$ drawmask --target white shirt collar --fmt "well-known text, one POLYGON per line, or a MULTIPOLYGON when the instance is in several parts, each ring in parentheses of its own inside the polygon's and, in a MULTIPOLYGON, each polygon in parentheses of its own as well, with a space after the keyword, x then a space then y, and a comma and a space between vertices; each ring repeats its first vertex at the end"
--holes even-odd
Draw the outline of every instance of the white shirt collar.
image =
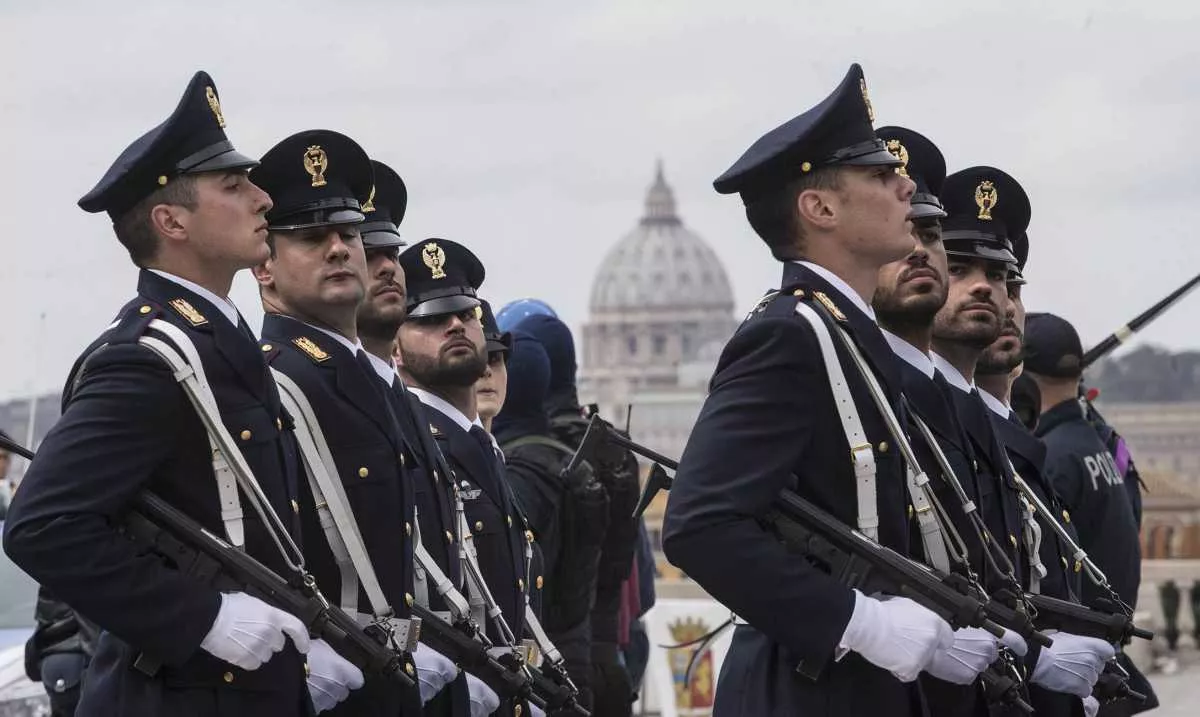
POLYGON ((193 282, 173 274, 157 269, 148 269, 159 276, 183 287, 202 297, 214 305, 235 327, 239 325, 239 313, 235 305, 227 297, 220 297, 208 289, 193 282))
POLYGON ((1011 413, 1011 408, 1001 400, 985 390, 980 390, 979 394, 986 405, 995 413, 1001 417, 1007 419, 1011 413))
POLYGON ((853 289, 842 279, 825 267, 806 261, 794 262, 807 267, 833 286, 839 293, 873 321, 876 321, 875 313, 872 307, 853 289))
POLYGON ((881 332, 896 356, 918 370, 928 378, 933 379, 935 371, 934 365, 929 356, 913 345, 885 329, 881 328, 881 332))
POLYGON ((974 383, 968 383, 963 375, 951 364, 945 359, 935 352, 931 352, 930 356, 936 370, 943 374, 949 384, 962 391, 968 393, 972 392, 975 388, 974 383))
POLYGON ((364 351, 361 341, 351 342, 348 338, 329 329, 304 322, 309 327, 320 331, 335 340, 349 351, 352 355, 356 355, 358 351, 364 351))
POLYGON ((393 363, 367 352, 368 359, 378 375, 387 385, 391 386, 398 377, 393 363))
POLYGON ((407 390, 411 391, 423 404, 440 412, 456 423, 462 430, 469 431, 472 426, 476 424, 482 425, 477 416, 473 422, 455 407, 440 397, 424 389, 408 385, 407 390))

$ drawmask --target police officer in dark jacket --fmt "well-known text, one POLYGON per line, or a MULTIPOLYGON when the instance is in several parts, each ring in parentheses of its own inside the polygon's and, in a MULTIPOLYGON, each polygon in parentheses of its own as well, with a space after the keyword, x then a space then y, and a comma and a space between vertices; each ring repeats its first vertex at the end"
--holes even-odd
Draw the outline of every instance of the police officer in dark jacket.
MULTIPOLYGON (((930 352, 934 318, 945 303, 948 293, 947 256, 942 242, 940 218, 946 214, 937 195, 945 178, 945 162, 938 148, 924 136, 902 127, 883 127, 876 132, 902 163, 897 170, 914 181, 918 188, 911 201, 915 247, 907 257, 882 267, 872 303, 884 336, 896 356, 908 412, 913 449, 943 507, 967 545, 970 568, 989 592, 1014 588, 993 571, 984 556, 985 547, 962 507, 962 502, 949 481, 957 480, 969 499, 984 510, 970 442, 945 391, 945 379, 935 371, 930 352), (934 453, 935 446, 943 452, 953 474, 947 477, 934 453), (934 440, 932 446, 915 421, 922 421, 934 440)), ((976 674, 999 657, 996 638, 974 627, 957 630, 954 648, 938 656, 939 665, 920 678, 933 715, 988 715, 990 709, 974 684, 976 674), (956 668, 973 664, 974 670, 956 668)), ((928 563, 932 554, 923 541, 919 515, 933 513, 910 508, 910 533, 914 552, 923 552, 928 563)), ((1010 631, 1003 641, 1022 656, 1028 650, 1023 640, 1010 631)), ((962 571, 963 567, 947 559, 940 569, 962 571)))
MULTIPOLYGON (((962 170, 947 178, 941 196, 949 216, 943 220, 943 239, 949 259, 950 290, 947 302, 935 320, 933 337, 934 363, 946 378, 958 415, 970 438, 980 468, 981 512, 990 531, 1007 549, 1023 586, 1036 592, 1048 571, 1041 559, 1042 549, 1030 549, 1037 535, 1027 521, 1028 511, 1018 497, 1009 455, 997 437, 990 411, 973 382, 979 357, 1001 334, 1008 304, 1008 276, 1017 262, 1012 250, 1012 238, 1025 232, 1031 212, 1028 198, 1016 179, 996 168, 980 166, 962 170)), ((1087 637, 1057 632, 1051 648, 1030 650, 1026 657, 1030 682, 1055 692, 1071 694, 1080 699, 1087 697, 1112 651, 1104 642, 1087 637)))
MULTIPOLYGON (((1080 536, 1082 546, 1108 577, 1116 593, 1131 606, 1135 606, 1140 582, 1140 559, 1137 526, 1123 482, 1112 456, 1085 419, 1077 396, 1082 348, 1078 335, 1068 322, 1052 314, 1033 313, 1027 317, 1024 370, 1038 385, 1042 400, 1042 411, 1036 432, 1046 445, 1046 472, 1064 503, 1080 536)), ((1087 580, 1082 586, 1083 603, 1088 604, 1106 596, 1087 580)))
MULTIPOLYGON (((1013 252, 1017 263, 1008 269, 1002 328, 997 338, 981 353, 976 365, 976 379, 981 397, 989 409, 992 426, 1013 465, 1015 474, 1021 476, 1042 502, 1051 509, 1062 526, 1075 538, 1073 525, 1045 475, 1045 446, 1021 421, 1009 404, 1014 377, 1021 367, 1025 309, 1020 295, 1025 281, 1023 273, 1029 250, 1028 235, 1023 232, 1013 239, 1013 252)), ((1047 573, 1034 585, 1029 586, 1033 592, 1078 603, 1080 574, 1068 560, 1072 552, 1058 537, 1047 522, 1048 515, 1036 514, 1040 528, 1039 558, 1047 573)), ((1086 714, 1098 706, 1094 697, 1080 697, 1069 692, 1053 691, 1035 683, 1030 686, 1030 701, 1039 715, 1071 715, 1086 714)), ((1026 664, 1035 669, 1040 653, 1035 648, 1026 664)))
MULTIPOLYGON (((590 614, 593 705, 596 717, 619 717, 630 714, 634 697, 633 681, 619 658, 618 633, 622 584, 630 573, 637 540, 637 523, 633 516, 638 496, 637 462, 631 452, 612 443, 599 450, 592 464, 608 499, 607 527, 599 520, 588 520, 589 529, 580 535, 581 547, 579 553, 587 554, 594 535, 603 535, 596 575, 594 606, 590 614)), ((555 316, 532 315, 517 324, 517 328, 534 336, 545 348, 550 360, 550 386, 546 405, 554 438, 573 448, 579 447, 587 427, 576 389, 576 366, 574 342, 568 327, 555 316)), ((595 499, 585 499, 575 506, 581 512, 594 513, 595 499)))
MULTIPOLYGON (((397 332, 406 315, 406 289, 404 273, 399 263, 399 249, 407 245, 398 230, 407 208, 407 188, 401 177, 388 165, 373 159, 375 185, 367 202, 361 207, 366 219, 359 227, 366 257, 368 278, 366 296, 358 311, 357 323, 360 340, 375 371, 382 381, 408 451, 401 465, 406 481, 411 482, 418 513, 416 532, 435 566, 461 591, 462 585, 457 540, 458 532, 455 509, 456 492, 448 467, 431 434, 425 409, 413 394, 406 390, 396 371, 393 357, 397 332), (448 531, 457 539, 451 542, 443 537, 448 531)), ((469 715, 471 710, 470 692, 486 693, 488 689, 473 676, 462 673, 455 679, 456 668, 440 660, 423 644, 414 655, 426 716, 469 715), (455 681, 445 689, 441 689, 450 678, 455 681)), ((420 566, 414 566, 414 601, 444 615, 448 609, 429 576, 420 566)), ((405 525, 406 533, 414 526, 405 525)))
MULTIPOLYGON (((1141 558, 1137 524, 1124 481, 1111 453, 1088 421, 1078 396, 1083 350, 1079 337, 1072 324, 1053 314, 1030 314, 1026 321, 1024 369, 1038 387, 1042 400, 1042 411, 1036 431, 1046 446, 1045 473, 1064 506, 1083 548, 1102 571, 1121 600, 1135 608, 1140 581, 1141 558)), ((1129 715, 1157 707, 1157 700, 1147 680, 1123 652, 1119 652, 1116 659, 1130 675, 1130 687, 1150 697, 1146 702, 1139 703, 1124 699, 1101 705, 1100 715, 1129 715)), ((1088 606, 1109 596, 1086 578, 1081 581, 1081 601, 1088 606)))
POLYGON ((603 534, 604 524, 587 524, 607 519, 607 498, 586 461, 569 473, 565 471, 575 450, 551 437, 551 424, 543 406, 548 394, 551 367, 545 350, 535 338, 518 330, 512 334, 512 351, 507 368, 508 388, 502 410, 495 419, 492 430, 506 456, 506 475, 526 514, 542 551, 545 568, 545 586, 542 591, 541 620, 550 638, 563 654, 569 674, 581 693, 580 702, 586 707, 592 706, 590 610, 593 604, 600 544, 581 545, 591 535, 603 534))
POLYGON ((213 79, 201 71, 194 76, 173 114, 129 146, 79 205, 88 212, 108 212, 118 238, 140 270, 137 296, 118 312, 115 323, 83 353, 65 387, 63 414, 42 443, 5 520, 4 548, 16 564, 102 629, 86 676, 78 710, 85 715, 300 715, 313 711, 301 653, 309 651, 310 640, 302 621, 242 592, 221 593, 178 570, 119 532, 122 517, 138 494, 149 489, 217 535, 243 543, 246 553, 282 575, 292 570, 275 544, 299 540, 299 518, 293 511, 301 478, 289 422, 254 336, 227 296, 235 274, 268 258, 266 215, 272 200, 246 176, 256 162, 237 152, 224 133, 226 120, 213 79), (177 328, 195 348, 224 426, 232 435, 267 499, 266 509, 280 516, 289 534, 273 536, 242 495, 243 517, 222 513, 218 492, 233 486, 214 474, 211 447, 204 425, 165 362, 137 342, 155 319, 177 328))
MULTIPOLYGON (((399 367, 406 385, 425 405, 433 435, 447 459, 463 503, 469 538, 477 551, 479 567, 512 637, 522 639, 527 590, 531 588, 528 561, 533 537, 504 476, 503 459, 498 447, 478 417, 475 385, 487 366, 487 348, 481 321, 482 311, 475 290, 484 282, 484 267, 466 247, 446 239, 427 239, 406 249, 399 258, 407 283, 407 316, 398 333, 399 367)), ((506 636, 499 622, 489 619, 488 630, 491 640, 501 643, 506 636)), ((502 714, 513 714, 520 705, 501 705, 502 714)), ((444 536, 448 543, 458 540, 449 530, 444 536)))
POLYGON ((818 346, 817 330, 796 312, 801 303, 856 339, 895 412, 899 410, 901 381, 893 357, 866 302, 873 295, 880 267, 907 255, 914 246, 907 222, 914 182, 894 171, 900 162, 876 136, 862 68, 854 64, 838 88, 819 105, 762 136, 714 185, 719 193, 741 193, 750 224, 784 265, 782 287, 762 300, 725 347, 712 380, 709 393, 680 462, 664 519, 664 549, 669 560, 740 617, 717 687, 714 715, 920 715, 925 709, 915 680, 937 653, 953 646, 953 630, 939 616, 907 598, 878 599, 851 589, 789 550, 763 522, 780 489, 791 488, 850 526, 858 526, 894 550, 909 553, 904 466, 860 373, 839 343, 835 348, 867 440, 857 460, 875 462, 873 480, 855 481, 854 459, 818 346), (796 674, 800 663, 820 671, 813 677, 796 674))
MULTIPOLYGON (((359 227, 365 217, 362 208, 374 188, 373 168, 364 150, 349 137, 327 130, 309 130, 290 136, 269 149, 251 176, 276 198, 269 214, 271 257, 255 269, 265 312, 261 347, 271 367, 291 380, 309 406, 337 470, 330 478, 341 481, 371 569, 360 572, 352 562, 339 563, 329 545, 357 547, 322 513, 333 496, 303 490, 302 508, 310 566, 325 595, 338 597, 342 609, 364 622, 389 613, 406 628, 413 585, 412 527, 414 504, 411 480, 404 470, 413 451, 401 432, 380 378, 357 337, 357 311, 367 292, 367 262, 359 227), (378 597, 366 589, 369 580, 383 593, 378 597)), ((351 666, 335 664, 321 676, 326 684, 317 708, 333 709, 333 714, 390 716, 419 714, 422 706, 417 691, 381 679, 364 685, 362 673, 351 666)))

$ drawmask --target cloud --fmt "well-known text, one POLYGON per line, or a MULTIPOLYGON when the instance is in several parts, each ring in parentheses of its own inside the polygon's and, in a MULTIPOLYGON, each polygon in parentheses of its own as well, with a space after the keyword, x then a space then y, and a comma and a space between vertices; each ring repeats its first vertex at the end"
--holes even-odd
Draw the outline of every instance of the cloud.
MULTIPOLYGON (((1033 201, 1029 302, 1033 308, 1059 311, 1078 323, 1086 341, 1095 341, 1200 269, 1191 173, 1200 68, 1194 43, 1200 9, 1185 3, 1014 2, 991 8, 958 2, 707 1, 529 2, 242 1, 7 4, 0 12, 6 35, 0 54, 6 73, 0 106, 6 141, 0 161, 0 215, 5 218, 0 287, 5 313, 0 345, 0 397, 59 387, 73 359, 132 295, 136 275, 103 217, 84 214, 75 205, 125 145, 168 114, 192 71, 206 68, 218 83, 235 145, 258 155, 289 133, 317 126, 346 132, 403 174, 412 196, 403 231, 411 240, 444 235, 474 248, 489 267, 484 291, 497 305, 526 294, 548 299, 576 328, 586 319, 591 277, 607 250, 637 222, 656 157, 663 157, 686 224, 709 242, 728 269, 741 313, 778 279, 779 269, 746 225, 739 200, 714 194, 710 183, 759 135, 816 102, 837 83, 851 61, 863 63, 880 123, 910 125, 939 143, 952 170, 983 162, 1003 168, 1024 183, 1033 201)), ((1183 307, 1146 331, 1146 338, 1178 347, 1197 345, 1183 307)), ((261 313, 252 281, 242 275, 233 296, 254 325, 261 313)))

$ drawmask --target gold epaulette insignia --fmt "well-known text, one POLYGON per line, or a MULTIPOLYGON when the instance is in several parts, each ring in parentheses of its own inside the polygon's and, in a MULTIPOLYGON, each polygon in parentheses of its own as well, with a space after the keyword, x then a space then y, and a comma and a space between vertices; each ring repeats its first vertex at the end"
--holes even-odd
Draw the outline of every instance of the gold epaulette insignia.
POLYGON ((170 306, 174 309, 186 320, 193 326, 200 326, 208 323, 208 320, 186 300, 181 298, 176 298, 168 302, 170 306))
POLYGON ((820 302, 831 315, 839 322, 844 322, 847 320, 845 315, 824 292, 818 291, 813 291, 812 294, 815 299, 820 302))
POLYGON ((302 351, 308 355, 316 362, 322 362, 327 360, 331 357, 314 342, 310 339, 306 337, 293 338, 293 343, 302 351))

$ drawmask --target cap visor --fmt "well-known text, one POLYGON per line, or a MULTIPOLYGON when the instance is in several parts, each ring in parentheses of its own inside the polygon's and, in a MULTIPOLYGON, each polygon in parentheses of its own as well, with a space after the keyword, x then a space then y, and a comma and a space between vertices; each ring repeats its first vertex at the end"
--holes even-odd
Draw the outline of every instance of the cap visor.
POLYGON ((948 215, 942 208, 936 205, 920 202, 912 202, 908 218, 912 220, 918 219, 937 218, 943 218, 948 215))
POLYGON ((396 247, 407 246, 407 242, 403 240, 390 222, 365 222, 359 225, 359 230, 365 247, 396 247))
POLYGON ((946 241, 943 235, 943 241, 948 256, 958 256, 975 258, 1007 264, 1016 265, 1016 259, 1012 253, 1005 249, 977 242, 960 240, 954 241, 946 241))
POLYGON ((864 154, 836 161, 833 163, 837 165, 860 166, 901 166, 902 162, 893 154, 885 148, 871 151, 864 154))
POLYGON ((186 170, 187 174, 225 170, 257 167, 260 163, 234 150, 219 154, 186 170))
POLYGON ((409 309, 408 314, 409 318, 440 315, 454 313, 479 306, 480 302, 477 298, 463 294, 441 297, 419 303, 409 309))

